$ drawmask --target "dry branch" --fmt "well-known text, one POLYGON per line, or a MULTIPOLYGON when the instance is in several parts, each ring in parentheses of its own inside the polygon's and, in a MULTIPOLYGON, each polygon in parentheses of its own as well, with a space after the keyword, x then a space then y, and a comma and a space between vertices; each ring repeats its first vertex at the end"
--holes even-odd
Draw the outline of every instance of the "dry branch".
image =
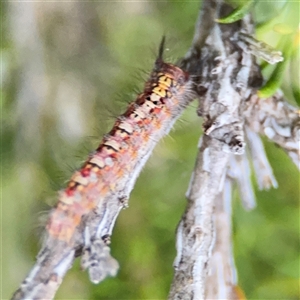
MULTIPOLYGON (((286 151, 296 166, 300 169, 300 113, 299 109, 287 103, 281 90, 279 90, 271 97, 265 99, 261 99, 254 93, 247 103, 247 107, 245 110, 246 123, 253 132, 266 136, 271 142, 273 142, 286 151)), ((250 138, 254 139, 254 135, 249 132, 248 134, 250 138)), ((255 147, 252 147, 254 152, 255 147)))
POLYGON ((240 290, 237 285, 237 273, 234 261, 231 232, 232 231, 231 224, 231 200, 232 180, 227 177, 223 189, 215 199, 214 223, 216 234, 215 241, 209 265, 209 271, 206 283, 207 292, 206 297, 208 299, 241 299, 239 294, 240 290))
POLYGON ((232 24, 222 25, 211 22, 229 14, 233 9, 219 1, 204 1, 196 28, 192 47, 180 64, 197 78, 196 90, 198 94, 199 102, 198 114, 204 118, 205 135, 199 151, 189 189, 187 193, 188 203, 187 208, 178 226, 176 243, 177 253, 174 264, 175 272, 169 296, 169 300, 186 299, 240 299, 244 297, 238 288, 231 248, 230 222, 231 216, 230 204, 231 197, 230 178, 236 181, 244 207, 249 210, 255 207, 255 197, 250 177, 250 165, 245 148, 246 140, 248 140, 259 186, 263 188, 277 187, 277 183, 267 158, 260 138, 255 132, 263 133, 286 150, 295 163, 299 165, 299 111, 287 104, 278 94, 269 99, 258 99, 256 91, 262 85, 262 76, 254 55, 273 63, 282 61, 281 53, 272 49, 265 44, 253 38, 254 28, 250 15, 246 15, 242 20, 232 24), (224 187, 226 172, 228 178, 224 187), (213 244, 215 235, 217 244, 213 244), (207 272, 211 274, 207 281, 207 272), (244 132, 248 136, 244 140, 244 132), (212 262, 210 259, 213 248, 212 262), (227 209, 225 209, 225 198, 227 209))
POLYGON ((199 97, 199 107, 198 112, 204 119, 205 136, 203 138, 188 193, 188 207, 178 227, 177 234, 177 256, 175 260, 175 275, 168 299, 205 299, 206 289, 206 278, 209 260, 213 245, 214 228, 213 222, 215 199, 223 190, 230 155, 235 154, 240 155, 244 153, 244 119, 242 113, 245 101, 252 91, 253 87, 249 85, 249 78, 253 70, 258 70, 256 63, 250 54, 237 47, 235 41, 229 39, 242 31, 252 34, 254 28, 248 15, 240 22, 227 25, 221 25, 213 23, 205 39, 200 39, 199 37, 206 19, 215 20, 229 13, 231 8, 226 5, 222 5, 221 1, 204 1, 203 8, 196 29, 194 44, 182 62, 183 67, 187 68, 193 75, 198 76, 197 89, 199 97))
POLYGON ((198 156, 194 172, 191 179, 190 187, 187 193, 188 202, 188 206, 184 215, 177 229, 177 243, 176 241, 177 255, 174 263, 175 273, 174 278, 169 297, 169 299, 203 299, 205 290, 205 281, 208 261, 212 250, 214 232, 212 219, 214 208, 214 201, 216 197, 222 190, 226 172, 226 168, 229 158, 229 154, 222 153, 222 142, 218 141, 207 136, 204 136, 200 144, 198 156))

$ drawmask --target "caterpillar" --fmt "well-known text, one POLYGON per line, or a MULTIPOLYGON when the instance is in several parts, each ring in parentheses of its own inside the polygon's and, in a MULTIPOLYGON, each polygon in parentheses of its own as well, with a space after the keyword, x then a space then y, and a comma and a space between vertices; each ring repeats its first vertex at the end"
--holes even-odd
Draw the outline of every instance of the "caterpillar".
POLYGON ((57 204, 50 213, 47 223, 44 243, 37 257, 37 262, 18 290, 14 294, 12 299, 52 299, 64 275, 70 267, 75 256, 82 255, 81 268, 89 270, 91 282, 98 283, 107 276, 115 276, 119 264, 110 256, 108 242, 116 219, 121 208, 126 206, 131 191, 139 174, 160 138, 167 134, 176 120, 193 98, 193 82, 189 74, 175 65, 163 62, 163 54, 165 38, 163 38, 159 48, 158 56, 155 62, 154 68, 145 84, 144 89, 128 107, 126 111, 117 119, 109 133, 105 135, 95 152, 89 156, 80 169, 75 171, 64 189, 59 192, 57 204))
POLYGON ((100 205, 103 200, 117 195, 121 201, 127 198, 141 170, 157 142, 161 137, 167 134, 178 117, 191 100, 192 82, 188 73, 175 65, 166 63, 162 59, 165 39, 163 38, 159 48, 159 53, 149 79, 145 84, 143 92, 139 94, 134 102, 130 103, 126 111, 116 121, 111 131, 105 136, 96 150, 86 161, 79 170, 73 174, 65 189, 59 193, 58 201, 49 218, 46 227, 48 234, 55 239, 71 243, 76 229, 81 222, 82 218, 100 205))

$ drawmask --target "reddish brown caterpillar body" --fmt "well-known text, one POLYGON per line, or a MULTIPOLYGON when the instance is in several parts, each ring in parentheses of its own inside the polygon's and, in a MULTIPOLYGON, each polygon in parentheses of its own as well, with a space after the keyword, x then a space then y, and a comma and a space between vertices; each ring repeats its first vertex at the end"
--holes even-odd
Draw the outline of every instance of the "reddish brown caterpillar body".
POLYGON ((83 217, 100 205, 103 200, 111 195, 121 195, 125 189, 130 192, 138 175, 158 140, 164 135, 168 133, 174 122, 179 116, 191 99, 191 82, 188 74, 175 65, 164 63, 162 57, 164 40, 162 41, 158 58, 150 78, 145 85, 144 91, 138 95, 136 100, 130 104, 125 113, 118 118, 109 134, 104 138, 95 152, 83 165, 81 169, 74 173, 66 188, 60 192, 58 202, 51 214, 46 228, 49 235, 54 238, 70 243, 77 227, 80 223, 83 217))

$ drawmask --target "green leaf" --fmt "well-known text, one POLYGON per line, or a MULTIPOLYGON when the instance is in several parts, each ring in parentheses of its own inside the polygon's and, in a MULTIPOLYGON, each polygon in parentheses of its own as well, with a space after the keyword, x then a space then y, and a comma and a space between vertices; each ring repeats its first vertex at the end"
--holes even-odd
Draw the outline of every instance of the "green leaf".
POLYGON ((220 19, 216 19, 215 21, 219 23, 227 24, 235 22, 241 20, 248 12, 250 8, 255 1, 256 0, 252 0, 248 1, 243 5, 239 7, 232 11, 229 15, 225 17, 220 19))
POLYGON ((266 83, 258 92, 259 97, 262 98, 267 98, 273 95, 277 90, 280 86, 282 81, 285 69, 290 59, 292 51, 292 47, 289 47, 289 43, 287 41, 285 44, 285 49, 283 54, 284 60, 283 62, 278 62, 270 77, 266 83))
POLYGON ((260 98, 267 98, 273 95, 280 86, 281 84, 284 72, 287 62, 286 58, 285 61, 278 63, 273 72, 271 75, 271 76, 264 86, 258 91, 258 94, 260 98))

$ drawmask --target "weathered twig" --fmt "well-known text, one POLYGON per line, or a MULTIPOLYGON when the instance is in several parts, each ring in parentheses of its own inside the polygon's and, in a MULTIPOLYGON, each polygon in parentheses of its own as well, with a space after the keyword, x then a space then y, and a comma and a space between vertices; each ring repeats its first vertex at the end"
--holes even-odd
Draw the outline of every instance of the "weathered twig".
MULTIPOLYGON (((229 176, 236 180, 245 209, 252 209, 255 205, 255 198, 250 177, 250 167, 247 156, 244 150, 244 121, 245 115, 249 115, 248 122, 252 123, 252 117, 249 113, 244 115, 245 107, 252 107, 247 100, 262 85, 262 76, 253 54, 273 63, 282 61, 281 53, 277 51, 272 51, 268 54, 269 47, 251 37, 254 29, 250 16, 246 15, 241 21, 226 25, 212 24, 211 19, 217 19, 229 13, 231 9, 219 1, 204 1, 197 26, 192 47, 180 64, 198 78, 197 90, 200 102, 198 112, 204 119, 204 126, 205 133, 187 195, 188 201, 188 206, 178 226, 176 247, 177 255, 174 263, 175 273, 170 293, 168 299, 215 299, 219 297, 229 299, 240 297, 236 289, 237 283, 233 275, 235 271, 232 262, 230 231, 230 212, 228 212, 224 221, 224 204, 219 203, 225 198, 229 199, 230 195, 220 196, 223 186, 228 164, 230 160, 229 176), (218 275, 206 282, 209 261, 215 233, 217 237, 217 242, 211 266, 218 275), (217 232, 214 232, 213 218, 216 219, 217 232), (228 153, 238 154, 241 156, 228 158, 233 155, 228 153), (214 206, 219 207, 214 215, 214 206), (220 228, 223 221, 225 228, 220 228), (210 28, 204 24, 211 24, 210 28)), ((259 182, 262 188, 276 187, 277 184, 267 160, 263 148, 262 153, 258 155, 255 163, 263 161, 263 180, 256 167, 259 182)), ((255 140, 255 136, 247 128, 247 136, 250 141, 251 154, 255 157, 255 146, 261 140, 255 140)), ((292 144, 288 149, 294 149, 296 144, 292 144)), ((293 129, 292 120, 288 127, 293 129)), ((257 115, 261 114, 258 108, 257 115)))
POLYGON ((190 187, 187 193, 188 202, 188 206, 184 215, 177 229, 177 255, 174 263, 175 273, 173 282, 169 296, 169 299, 204 299, 205 281, 208 261, 212 247, 214 234, 212 220, 214 203, 214 199, 222 190, 226 172, 226 166, 228 162, 230 154, 219 155, 222 151, 223 143, 208 136, 204 136, 199 148, 199 151, 194 172, 191 179, 190 187))
POLYGON ((247 153, 242 154, 244 155, 238 156, 231 156, 230 163, 229 171, 229 176, 236 181, 240 197, 243 205, 246 210, 252 210, 256 205, 255 196, 251 180, 251 171, 249 162, 247 157, 247 153))
POLYGON ((272 168, 269 162, 261 139, 259 135, 251 130, 246 126, 245 129, 247 137, 248 144, 249 150, 250 148, 251 159, 254 169, 258 186, 260 190, 266 189, 270 189, 272 187, 277 188, 278 186, 277 182, 273 174, 272 168))
POLYGON ((231 216, 232 184, 232 180, 227 177, 224 186, 223 191, 215 198, 214 224, 216 232, 216 236, 212 254, 209 264, 209 271, 206 283, 206 299, 244 299, 241 295, 241 290, 237 285, 237 273, 234 261, 231 231, 232 231, 231 222, 232 214, 231 216))
MULTIPOLYGON (((193 39, 205 44, 202 46, 194 45, 181 64, 195 75, 199 75, 198 91, 200 102, 199 114, 204 117, 204 123, 205 135, 199 151, 195 168, 187 195, 188 201, 188 207, 178 227, 177 234, 177 256, 174 263, 175 271, 174 279, 168 299, 204 299, 207 268, 209 258, 213 244, 213 237, 214 233, 212 223, 215 199, 223 189, 224 182, 230 155, 229 153, 240 154, 244 153, 243 117, 241 113, 244 102, 249 95, 251 91, 248 81, 254 62, 251 55, 234 46, 228 38, 240 30, 247 30, 250 34, 252 29, 249 18, 245 18, 243 22, 225 26, 215 23, 211 28, 208 36, 204 41, 197 38, 193 39)), ((229 12, 230 8, 214 1, 204 1, 203 9, 209 11, 209 17, 215 19, 221 15, 229 12), (211 7, 215 9, 211 14, 211 7)), ((203 21, 198 23, 195 36, 198 37, 201 30, 203 21)), ((201 11, 200 16, 206 16, 205 12, 201 11)))
MULTIPOLYGON (((247 103, 247 107, 245 111, 246 121, 247 125, 253 132, 265 135, 268 139, 276 144, 286 151, 296 166, 300 169, 300 114, 299 109, 294 107, 287 103, 282 92, 279 90, 271 97, 265 99, 261 99, 254 93, 247 103)), ((255 138, 253 134, 247 130, 249 138, 253 140, 255 138)), ((256 147, 251 147, 254 152, 256 147)))

